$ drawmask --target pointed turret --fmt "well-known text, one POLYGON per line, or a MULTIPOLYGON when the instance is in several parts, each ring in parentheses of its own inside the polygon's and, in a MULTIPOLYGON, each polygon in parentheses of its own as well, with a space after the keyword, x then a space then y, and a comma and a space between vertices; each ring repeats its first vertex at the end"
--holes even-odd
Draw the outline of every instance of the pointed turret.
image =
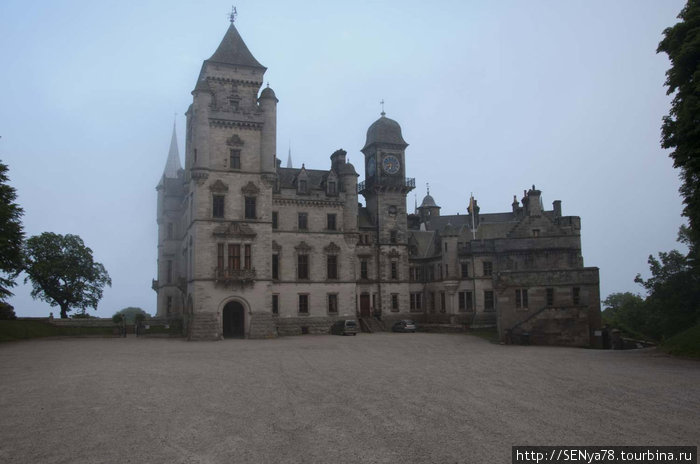
POLYGON ((232 22, 231 23, 228 30, 214 54, 207 61, 233 65, 246 66, 266 70, 266 68, 258 62, 249 50, 232 22))
POLYGON ((178 178, 178 172, 182 170, 179 153, 176 132, 176 125, 174 121, 173 125, 173 129, 169 151, 168 156, 163 174, 164 177, 169 178, 178 178))
POLYGON ((288 156, 286 168, 291 168, 293 167, 292 163, 291 150, 291 145, 290 143, 288 154, 288 156))

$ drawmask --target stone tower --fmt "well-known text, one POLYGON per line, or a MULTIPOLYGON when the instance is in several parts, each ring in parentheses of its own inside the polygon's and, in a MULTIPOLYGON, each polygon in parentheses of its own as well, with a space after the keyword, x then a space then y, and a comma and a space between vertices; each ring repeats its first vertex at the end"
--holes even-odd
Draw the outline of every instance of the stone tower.
POLYGON ((245 337, 252 331, 272 332, 269 321, 271 304, 267 295, 271 279, 270 261, 271 251, 271 201, 276 169, 276 106, 278 101, 273 90, 268 87, 259 93, 266 69, 252 55, 232 22, 217 50, 203 64, 193 93, 193 102, 187 112, 187 137, 184 181, 186 211, 183 215, 182 251, 187 260, 183 275, 186 282, 185 297, 185 320, 190 339, 217 339, 222 332, 245 337), (261 321, 262 327, 255 329, 256 320, 261 321))
POLYGON ((415 180, 406 178, 405 150, 408 145, 403 139, 400 126, 397 122, 386 117, 382 110, 381 117, 368 128, 365 145, 362 151, 365 156, 365 182, 360 185, 360 192, 365 198, 367 211, 375 228, 374 240, 376 253, 376 290, 378 301, 374 308, 375 313, 389 312, 392 307, 405 305, 403 299, 408 296, 408 266, 408 246, 406 196, 415 186, 415 180), (392 295, 397 295, 398 301, 392 301, 392 295))

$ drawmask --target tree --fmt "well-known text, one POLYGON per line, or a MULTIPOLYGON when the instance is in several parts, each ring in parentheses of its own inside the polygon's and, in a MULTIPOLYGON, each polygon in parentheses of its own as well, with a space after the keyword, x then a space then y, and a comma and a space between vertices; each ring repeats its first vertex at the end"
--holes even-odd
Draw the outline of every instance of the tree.
POLYGON ((681 184, 680 191, 685 203, 683 215, 689 218, 690 257, 696 269, 700 266, 700 126, 698 122, 700 118, 700 0, 689 0, 678 17, 681 21, 672 27, 665 29, 663 38, 656 51, 667 53, 671 62, 671 67, 666 73, 667 95, 675 93, 669 114, 663 118, 661 146, 673 150, 670 154, 676 168, 680 169, 681 184))
POLYGON ((16 317, 13 306, 9 304, 4 302, 0 302, 0 320, 12 320, 16 319, 16 317))
POLYGON ((23 267, 22 245, 24 238, 24 234, 21 222, 23 211, 15 202, 16 198, 16 190, 8 184, 7 166, 0 161, 0 302, 13 294, 9 289, 16 285, 15 279, 23 267))
POLYGON ((33 287, 31 295, 61 309, 61 318, 67 318, 70 310, 75 308, 84 310, 90 307, 97 309, 98 302, 102 298, 105 285, 111 286, 111 280, 103 265, 94 261, 91 248, 86 247, 79 236, 68 234, 64 235, 46 232, 38 236, 33 236, 27 240, 25 250, 27 264, 25 270, 28 275, 24 282, 31 281, 33 287))
POLYGON ((116 315, 122 315, 127 323, 131 324, 139 320, 145 320, 151 316, 142 309, 138 307, 126 307, 114 314, 116 315))

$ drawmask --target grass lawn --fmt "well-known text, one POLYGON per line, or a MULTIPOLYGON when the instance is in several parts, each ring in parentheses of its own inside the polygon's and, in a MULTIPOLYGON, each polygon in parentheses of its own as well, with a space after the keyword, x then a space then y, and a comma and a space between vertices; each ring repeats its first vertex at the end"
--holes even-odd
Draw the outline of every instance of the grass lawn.
POLYGON ((109 327, 58 327, 42 321, 26 320, 0 320, 0 342, 42 337, 59 336, 111 336, 113 333, 113 328, 109 327))
POLYGON ((663 351, 672 355, 700 358, 700 324, 696 325, 675 335, 662 343, 660 347, 663 351))

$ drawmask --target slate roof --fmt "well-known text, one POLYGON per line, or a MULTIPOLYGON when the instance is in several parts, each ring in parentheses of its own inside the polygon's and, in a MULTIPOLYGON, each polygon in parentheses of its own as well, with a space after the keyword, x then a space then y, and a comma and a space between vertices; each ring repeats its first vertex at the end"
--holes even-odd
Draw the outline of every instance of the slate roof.
MULTIPOLYGON (((277 170, 280 186, 282 188, 291 188, 296 189, 297 187, 295 181, 302 168, 284 168, 280 167, 277 170)), ((304 168, 307 175, 307 185, 309 189, 322 189, 322 184, 328 176, 329 172, 328 170, 322 170, 308 169, 304 168)))
POLYGON ((233 23, 231 23, 225 35, 217 49, 208 61, 236 65, 246 66, 265 70, 266 68, 258 62, 249 50, 235 27, 233 23))
POLYGON ((405 147, 409 145, 403 139, 400 125, 395 121, 387 117, 383 115, 369 127, 367 131, 366 141, 364 149, 374 143, 384 143, 393 145, 397 145, 405 147))

